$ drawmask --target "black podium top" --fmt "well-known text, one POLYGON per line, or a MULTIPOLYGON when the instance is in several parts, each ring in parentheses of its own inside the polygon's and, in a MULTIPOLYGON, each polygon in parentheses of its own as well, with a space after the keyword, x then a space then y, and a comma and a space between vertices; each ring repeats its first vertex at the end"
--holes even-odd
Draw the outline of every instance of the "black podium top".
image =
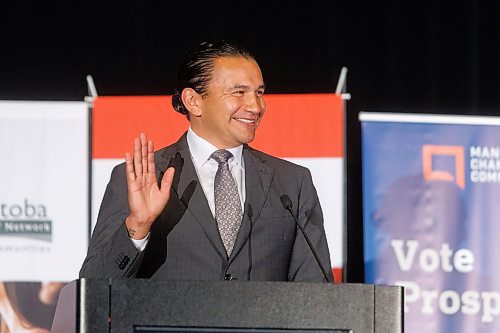
POLYGON ((62 290, 52 332, 128 332, 132 333, 171 332, 208 332, 215 333, 238 332, 270 333, 279 332, 309 333, 318 332, 338 333, 342 332, 363 333, 403 333, 402 300, 403 296, 402 288, 361 284, 327 284, 280 282, 198 281, 156 281, 139 279, 117 280, 91 280, 81 279, 72 282, 62 290))

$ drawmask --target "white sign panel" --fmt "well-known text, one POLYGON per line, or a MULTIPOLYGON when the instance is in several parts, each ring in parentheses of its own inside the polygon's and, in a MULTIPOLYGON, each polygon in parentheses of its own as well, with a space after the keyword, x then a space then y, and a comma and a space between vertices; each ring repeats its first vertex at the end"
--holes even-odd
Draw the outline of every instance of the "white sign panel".
POLYGON ((0 280, 9 281, 69 281, 78 277, 78 272, 86 253, 88 236, 89 212, 89 154, 88 107, 82 102, 0 102, 0 176, 0 280))

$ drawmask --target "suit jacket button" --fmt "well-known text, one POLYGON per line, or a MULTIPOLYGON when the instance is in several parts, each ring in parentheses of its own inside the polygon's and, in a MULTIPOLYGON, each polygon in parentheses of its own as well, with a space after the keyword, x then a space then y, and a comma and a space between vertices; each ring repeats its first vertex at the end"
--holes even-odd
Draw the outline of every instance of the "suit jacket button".
POLYGON ((116 261, 115 261, 118 266, 120 270, 124 270, 128 263, 129 263, 130 259, 130 257, 121 253, 120 253, 116 261))

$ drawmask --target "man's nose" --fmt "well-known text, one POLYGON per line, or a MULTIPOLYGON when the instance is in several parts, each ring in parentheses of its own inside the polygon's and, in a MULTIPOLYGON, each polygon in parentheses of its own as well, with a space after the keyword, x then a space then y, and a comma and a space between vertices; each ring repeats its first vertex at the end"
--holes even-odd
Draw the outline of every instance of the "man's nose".
POLYGON ((246 102, 246 110, 250 112, 256 113, 260 113, 265 108, 264 103, 263 98, 254 94, 251 94, 247 97, 246 102))

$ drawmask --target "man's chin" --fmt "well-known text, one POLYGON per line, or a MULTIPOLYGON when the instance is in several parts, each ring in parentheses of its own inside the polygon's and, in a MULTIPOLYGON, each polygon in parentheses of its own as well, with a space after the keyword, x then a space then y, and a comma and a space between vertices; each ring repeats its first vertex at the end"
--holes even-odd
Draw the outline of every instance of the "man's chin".
POLYGON ((252 136, 248 136, 241 139, 243 140, 240 140, 241 144, 248 144, 255 140, 255 135, 250 135, 252 136))

